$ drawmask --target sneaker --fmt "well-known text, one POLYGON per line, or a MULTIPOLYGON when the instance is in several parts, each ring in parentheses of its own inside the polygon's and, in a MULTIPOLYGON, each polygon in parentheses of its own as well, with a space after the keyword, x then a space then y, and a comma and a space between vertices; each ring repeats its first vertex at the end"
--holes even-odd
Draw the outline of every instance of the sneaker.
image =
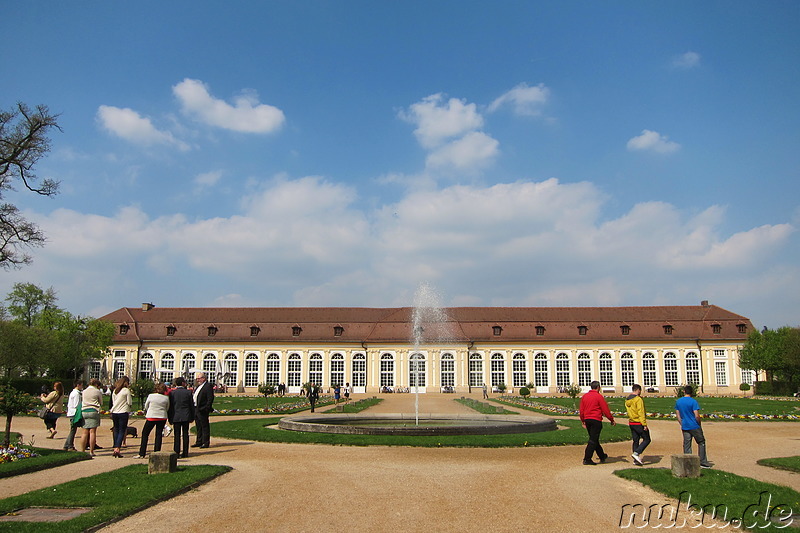
POLYGON ((712 465, 707 463, 702 463, 700 464, 701 468, 705 468, 709 469, 712 468, 712 465))
POLYGON ((146 457, 141 455, 137 455, 132 458, 137 459, 143 459, 146 457))
POLYGON ((583 463, 583 465, 595 465, 598 464, 591 460, 584 460, 583 463))
POLYGON ((643 466, 643 462, 641 460, 639 455, 635 453, 633 453, 632 456, 634 464, 638 466, 643 466))

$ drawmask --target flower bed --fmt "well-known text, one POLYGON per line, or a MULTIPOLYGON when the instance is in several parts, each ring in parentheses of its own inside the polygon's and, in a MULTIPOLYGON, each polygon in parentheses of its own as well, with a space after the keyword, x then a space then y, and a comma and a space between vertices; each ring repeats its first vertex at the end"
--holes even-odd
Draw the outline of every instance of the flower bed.
POLYGON ((15 446, 11 446, 7 448, 0 448, 0 464, 18 461, 29 458, 38 456, 39 455, 29 449, 15 446))

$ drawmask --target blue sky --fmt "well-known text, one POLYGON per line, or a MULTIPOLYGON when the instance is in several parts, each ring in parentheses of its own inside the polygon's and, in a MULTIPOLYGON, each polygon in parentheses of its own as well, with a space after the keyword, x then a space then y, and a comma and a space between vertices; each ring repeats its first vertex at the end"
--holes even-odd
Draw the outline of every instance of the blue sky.
POLYGON ((74 313, 94 316, 147 301, 163 306, 410 306, 416 286, 425 282, 437 288, 445 305, 550 306, 643 305, 696 305, 703 299, 749 317, 758 326, 800 325, 800 185, 800 105, 800 2, 394 2, 140 2, 130 4, 111 2, 17 2, 5 6, 4 42, 13 44, 1 59, 0 107, 8 109, 17 101, 46 105, 61 116, 50 154, 37 165, 38 175, 61 180, 61 194, 49 199, 20 191, 6 195, 46 232, 47 246, 33 250, 34 264, 0 274, 0 294, 21 280, 56 289, 60 304, 74 313))

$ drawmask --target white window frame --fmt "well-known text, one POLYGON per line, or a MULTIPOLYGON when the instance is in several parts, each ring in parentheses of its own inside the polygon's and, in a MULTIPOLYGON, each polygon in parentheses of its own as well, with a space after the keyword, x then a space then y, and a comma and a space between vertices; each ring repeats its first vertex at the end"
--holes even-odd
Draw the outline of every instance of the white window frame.
POLYGON ((524 387, 528 383, 527 360, 526 354, 517 351, 512 357, 512 387, 517 388, 524 387))

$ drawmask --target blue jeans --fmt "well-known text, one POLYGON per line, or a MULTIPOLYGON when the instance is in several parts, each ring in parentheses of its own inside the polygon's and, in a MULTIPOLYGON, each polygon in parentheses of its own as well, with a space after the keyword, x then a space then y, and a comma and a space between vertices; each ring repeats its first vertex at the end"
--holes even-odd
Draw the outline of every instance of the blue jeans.
POLYGON ((698 447, 698 453, 701 465, 707 465, 706 447, 706 443, 702 429, 702 427, 690 430, 682 430, 683 434, 683 450, 685 454, 692 454, 692 439, 696 440, 698 447))
POLYGON ((113 448, 120 448, 125 439, 129 418, 129 413, 112 413, 113 433, 113 448))

